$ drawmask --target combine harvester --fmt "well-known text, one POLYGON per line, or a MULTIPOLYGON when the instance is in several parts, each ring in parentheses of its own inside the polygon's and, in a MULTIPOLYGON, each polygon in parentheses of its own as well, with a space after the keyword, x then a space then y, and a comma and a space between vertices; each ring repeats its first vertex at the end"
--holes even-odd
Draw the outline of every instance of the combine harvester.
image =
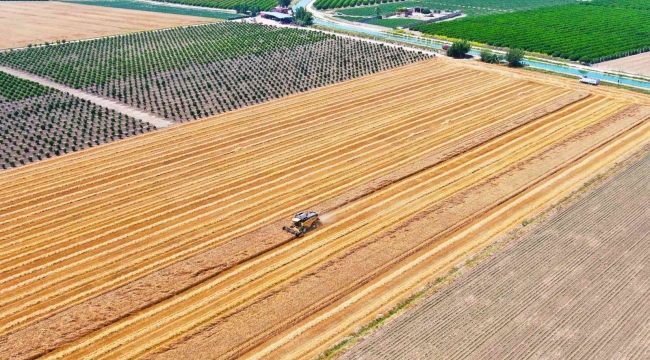
POLYGON ((284 226, 283 230, 292 234, 297 237, 301 237, 308 231, 315 228, 319 225, 319 217, 317 212, 300 212, 296 213, 292 219, 293 225, 289 227, 284 226))

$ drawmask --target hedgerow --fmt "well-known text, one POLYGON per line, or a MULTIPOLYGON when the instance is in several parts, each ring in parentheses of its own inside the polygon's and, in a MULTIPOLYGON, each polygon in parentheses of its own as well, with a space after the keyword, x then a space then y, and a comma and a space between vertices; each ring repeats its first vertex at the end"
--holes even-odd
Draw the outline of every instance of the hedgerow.
POLYGON ((66 93, 0 72, 0 169, 6 169, 75 151, 154 130, 154 126, 136 119, 99 106, 66 93))
POLYGON ((258 5, 261 10, 269 10, 276 6, 277 1, 273 0, 153 0, 160 2, 173 3, 196 6, 213 8, 230 9, 235 9, 236 5, 246 4, 251 5, 258 5))
POLYGON ((188 121, 262 102, 299 92, 423 60, 430 56, 401 49, 343 38, 312 31, 238 23, 222 23, 211 25, 145 33, 1 53, 0 64, 16 67, 59 82, 120 101, 175 121, 188 121))
POLYGON ((222 12, 210 9, 201 9, 185 7, 172 6, 134 0, 65 0, 65 2, 88 5, 136 10, 185 15, 221 19, 235 19, 240 18, 243 16, 227 12, 222 12))
POLYGON ((518 48, 531 52, 536 52, 581 62, 595 63, 650 50, 650 11, 588 4, 573 4, 525 11, 414 26, 414 30, 430 34, 441 35, 451 38, 464 39, 500 47, 518 48))

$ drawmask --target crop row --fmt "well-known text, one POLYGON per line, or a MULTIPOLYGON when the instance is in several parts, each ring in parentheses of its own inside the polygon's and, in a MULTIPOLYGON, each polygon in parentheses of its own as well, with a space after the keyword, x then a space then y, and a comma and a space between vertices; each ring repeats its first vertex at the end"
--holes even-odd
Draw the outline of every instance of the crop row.
POLYGON ((645 224, 650 218, 647 201, 638 195, 650 191, 646 170, 650 163, 650 156, 641 161, 520 239, 483 262, 445 288, 425 300, 413 311, 406 313, 379 333, 375 333, 350 349, 341 359, 415 357, 455 359, 522 359, 553 352, 555 358, 624 359, 644 358, 649 345, 645 331, 640 330, 650 319, 647 288, 636 286, 648 275, 641 272, 650 253, 648 228, 645 224), (571 337, 556 335, 570 333, 571 337))
POLYGON ((588 4, 596 6, 602 6, 617 7, 633 9, 642 10, 650 10, 650 1, 646 0, 594 0, 588 4))
POLYGON ((243 4, 254 5, 258 5, 261 10, 269 10, 275 6, 276 6, 277 2, 273 0, 153 0, 155 1, 188 5, 204 7, 226 9, 234 9, 238 5, 243 4))
POLYGON ((650 50, 650 11, 622 8, 576 4, 525 11, 446 22, 418 25, 414 29, 425 33, 460 39, 466 39, 499 47, 520 48, 528 51, 542 53, 575 61, 594 63, 650 50))
MULTIPOLYGON (((29 302, 34 301, 41 309, 81 294, 85 297, 125 279, 108 273, 130 274, 150 270, 142 264, 155 255, 159 261, 176 261, 188 252, 225 242, 251 229, 237 227, 237 214, 244 210, 253 224, 276 218, 288 209, 317 203, 395 169, 402 169, 436 148, 439 155, 464 151, 472 143, 486 141, 484 128, 503 119, 503 112, 513 108, 513 95, 526 91, 516 99, 515 113, 523 111, 521 106, 548 101, 563 91, 455 68, 440 68, 440 63, 422 63, 410 68, 402 68, 273 102, 147 136, 137 147, 129 140, 91 151, 72 166, 52 163, 20 171, 21 175, 51 166, 50 177, 35 178, 28 189, 13 187, 4 191, 5 199, 11 193, 14 201, 2 208, 2 234, 12 234, 8 245, 2 249, 2 269, 21 270, 6 262, 34 265, 27 257, 42 259, 38 273, 24 273, 20 281, 38 276, 37 281, 3 294, 6 300, 20 294, 31 294, 1 311, 20 309, 23 316, 29 302), (76 264, 63 272, 57 271, 62 265, 57 259, 76 264), (311 144, 309 153, 298 150, 307 143, 311 144), (40 211, 21 209, 35 203, 40 211), (296 183, 308 190, 295 194, 296 183), (469 141, 458 144, 452 141, 458 136, 469 141), (68 287, 52 285, 65 279, 68 287), (472 99, 471 104, 460 104, 459 99, 472 99), (454 120, 454 126, 434 126, 454 120), (9 258, 7 251, 21 251, 9 258), (129 261, 129 256, 136 256, 139 261, 129 261), (106 207, 105 202, 120 205, 106 207), (399 104, 410 104, 402 110, 399 104)), ((348 235, 350 229, 340 228, 346 242, 367 239, 348 235)), ((46 327, 61 341, 73 340, 46 327)), ((392 208, 391 202, 377 201, 375 205, 392 208)), ((121 312, 125 303, 108 302, 121 312)), ((255 250, 269 243, 254 241, 255 250)), ((76 321, 75 332, 87 322, 76 321)), ((55 331, 71 331, 69 325, 55 331)), ((154 285, 140 289, 163 289, 154 285)), ((403 216, 397 207, 393 216, 403 216)), ((285 238, 277 228, 278 238, 285 238)), ((214 291, 204 295, 219 296, 214 291)), ((359 197, 359 191, 349 195, 359 197)))
POLYGON ((106 7, 145 11, 183 15, 204 17, 220 19, 233 19, 240 18, 242 15, 237 15, 230 12, 223 12, 210 9, 201 9, 185 7, 171 6, 134 0, 66 0, 66 2, 78 4, 90 5, 106 7))
POLYGON ((188 121, 220 113, 287 95, 416 62, 430 56, 394 47, 385 46, 296 29, 283 29, 252 24, 224 23, 212 25, 138 34, 93 41, 15 51, 0 56, 0 62, 70 85, 114 99, 176 121, 188 121))
POLYGON ((156 128, 143 122, 70 95, 47 87, 0 72, 0 168, 5 169, 56 156, 154 130, 156 128))
POLYGON ((78 42, 0 53, 0 63, 25 70, 40 76, 46 76, 54 81, 78 88, 103 83, 109 80, 137 76, 143 76, 162 71, 186 68, 191 65, 201 64, 223 59, 301 45, 325 39, 332 36, 299 30, 239 23, 220 23, 201 26, 139 33, 82 42, 78 42))
MULTIPOLYGON (((440 10, 446 9, 451 10, 460 10, 469 15, 482 15, 506 11, 535 9, 541 7, 561 5, 574 2, 570 0, 469 0, 420 0, 411 2, 405 6, 414 7, 427 7, 440 10)), ((317 0, 314 4, 316 8, 321 9, 348 7, 357 7, 365 5, 384 4, 394 2, 390 0, 317 0)), ((374 15, 374 7, 365 12, 356 14, 344 12, 349 15, 374 15)), ((391 12, 395 9, 384 9, 382 6, 382 12, 391 12)))

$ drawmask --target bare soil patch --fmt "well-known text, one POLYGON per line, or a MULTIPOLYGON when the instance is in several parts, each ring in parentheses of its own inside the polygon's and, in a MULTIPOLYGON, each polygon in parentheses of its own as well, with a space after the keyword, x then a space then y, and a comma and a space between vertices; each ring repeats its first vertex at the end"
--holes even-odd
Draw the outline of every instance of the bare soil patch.
POLYGON ((650 52, 643 53, 621 58, 596 64, 594 67, 606 70, 623 72, 636 75, 650 76, 650 52))
POLYGON ((69 41, 148 30, 190 25, 220 21, 216 19, 179 15, 90 6, 50 1, 29 2, 3 1, 0 4, 0 26, 2 33, 0 40, 0 49, 22 47, 32 44, 40 44, 62 40, 69 41))

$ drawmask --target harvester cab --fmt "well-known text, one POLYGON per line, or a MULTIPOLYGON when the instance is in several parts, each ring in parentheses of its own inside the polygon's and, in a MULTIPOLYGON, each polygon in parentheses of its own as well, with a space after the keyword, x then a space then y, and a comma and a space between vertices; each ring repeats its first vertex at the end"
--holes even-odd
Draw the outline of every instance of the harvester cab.
POLYGON ((283 230, 292 234, 297 237, 301 237, 308 231, 317 227, 319 223, 318 218, 319 220, 318 213, 314 212, 298 212, 293 216, 292 220, 293 224, 289 227, 285 226, 284 225, 283 230))

